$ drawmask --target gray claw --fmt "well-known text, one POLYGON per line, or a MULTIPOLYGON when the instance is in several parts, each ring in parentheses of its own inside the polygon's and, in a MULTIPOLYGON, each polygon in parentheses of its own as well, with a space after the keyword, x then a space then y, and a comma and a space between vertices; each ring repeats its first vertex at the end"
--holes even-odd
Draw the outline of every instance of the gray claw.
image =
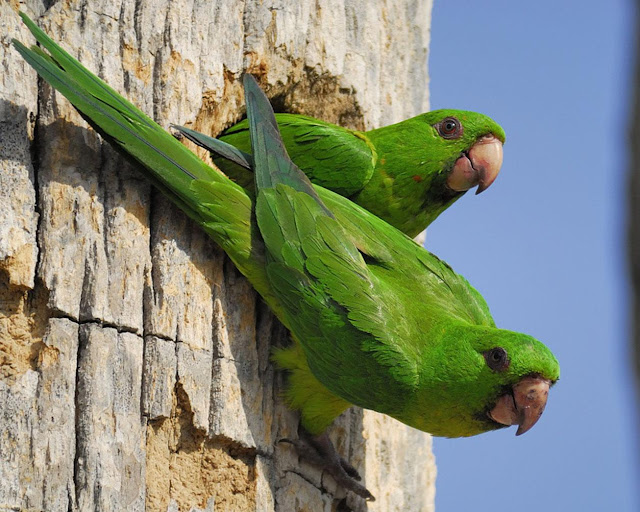
POLYGON ((333 477, 337 484, 342 487, 355 493, 368 501, 375 501, 375 497, 362 485, 357 482, 361 481, 361 477, 355 467, 338 455, 333 444, 326 433, 316 436, 314 436, 301 429, 300 435, 301 439, 296 440, 286 439, 282 439, 278 442, 285 442, 293 445, 297 450, 299 457, 312 464, 320 467, 333 477))

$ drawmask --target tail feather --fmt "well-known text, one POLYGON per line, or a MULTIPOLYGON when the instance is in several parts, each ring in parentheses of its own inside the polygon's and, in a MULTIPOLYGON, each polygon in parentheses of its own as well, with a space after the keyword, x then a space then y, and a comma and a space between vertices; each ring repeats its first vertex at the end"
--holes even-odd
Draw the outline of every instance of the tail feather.
POLYGON ((214 138, 182 126, 176 125, 170 125, 175 129, 185 136, 189 140, 197 145, 250 171, 253 171, 253 156, 219 139, 214 138))
POLYGON ((83 66, 60 47, 30 20, 25 14, 21 13, 22 18, 37 40, 50 54, 37 47, 28 48, 14 39, 13 44, 26 61, 48 82, 72 103, 96 130, 144 166, 153 182, 157 185, 193 217, 198 217, 198 208, 192 204, 190 187, 193 180, 220 181, 226 179, 223 175, 207 165, 156 123, 83 66))
POLYGON ((272 108, 265 94, 260 88, 254 77, 248 74, 244 78, 244 83, 247 112, 250 128, 250 137, 254 162, 255 182, 257 191, 269 188, 275 188, 277 184, 287 185, 295 190, 309 194, 322 209, 327 216, 333 217, 332 213, 326 208, 309 179, 290 159, 284 146, 272 108))
POLYGON ((227 253, 242 273, 247 276, 259 293, 277 310, 264 269, 264 245, 255 224, 252 197, 240 186, 218 171, 208 166, 170 134, 69 55, 40 29, 25 14, 20 15, 44 49, 36 46, 28 48, 14 39, 13 45, 23 57, 42 77, 67 98, 91 126, 122 152, 137 161, 148 179, 185 212, 200 224, 205 230, 227 253))

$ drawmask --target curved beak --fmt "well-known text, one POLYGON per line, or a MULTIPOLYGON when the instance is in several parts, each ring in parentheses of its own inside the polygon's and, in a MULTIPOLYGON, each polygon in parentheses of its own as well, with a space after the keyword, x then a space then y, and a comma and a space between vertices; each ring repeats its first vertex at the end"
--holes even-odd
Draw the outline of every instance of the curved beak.
POLYGON ((550 381, 541 377, 526 377, 512 387, 511 392, 501 396, 498 400, 493 408, 489 413, 489 417, 494 421, 506 425, 520 425, 515 435, 520 436, 532 428, 540 418, 545 408, 548 396, 550 381))
POLYGON ((472 147, 458 158, 447 180, 447 184, 453 191, 464 192, 477 185, 476 195, 483 192, 494 182, 500 170, 503 159, 503 144, 494 134, 488 134, 479 138, 472 147))

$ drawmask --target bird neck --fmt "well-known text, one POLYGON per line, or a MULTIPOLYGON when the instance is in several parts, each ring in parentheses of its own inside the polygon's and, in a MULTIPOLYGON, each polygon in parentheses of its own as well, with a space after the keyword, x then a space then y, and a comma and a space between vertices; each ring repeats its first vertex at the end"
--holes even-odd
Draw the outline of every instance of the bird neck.
POLYGON ((359 204, 390 221, 394 226, 413 237, 418 234, 462 194, 451 192, 445 185, 446 173, 441 172, 442 160, 431 153, 429 141, 433 137, 431 128, 418 120, 411 119, 397 124, 370 131, 365 134, 376 153, 375 171, 368 185, 354 198, 359 204))
POLYGON ((470 345, 464 341, 469 335, 469 325, 444 318, 431 329, 428 343, 420 357, 419 378, 415 392, 397 419, 417 429, 442 437, 465 437, 475 435, 490 429, 486 421, 478 416, 474 411, 482 411, 484 406, 483 388, 475 385, 477 381, 477 368, 468 362, 476 358, 470 345))

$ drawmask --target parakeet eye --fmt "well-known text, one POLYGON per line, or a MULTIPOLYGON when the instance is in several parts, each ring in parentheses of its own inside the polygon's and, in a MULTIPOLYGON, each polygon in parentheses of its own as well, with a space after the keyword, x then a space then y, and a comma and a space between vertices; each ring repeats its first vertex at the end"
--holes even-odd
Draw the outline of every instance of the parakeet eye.
POLYGON ((484 357, 487 364, 492 370, 500 372, 506 370, 509 366, 510 362, 506 350, 500 347, 497 347, 483 353, 484 357))
POLYGON ((453 117, 447 117, 437 124, 436 123, 436 127, 439 133, 443 138, 448 139, 456 139, 462 136, 463 132, 463 128, 460 122, 457 118, 453 117))

